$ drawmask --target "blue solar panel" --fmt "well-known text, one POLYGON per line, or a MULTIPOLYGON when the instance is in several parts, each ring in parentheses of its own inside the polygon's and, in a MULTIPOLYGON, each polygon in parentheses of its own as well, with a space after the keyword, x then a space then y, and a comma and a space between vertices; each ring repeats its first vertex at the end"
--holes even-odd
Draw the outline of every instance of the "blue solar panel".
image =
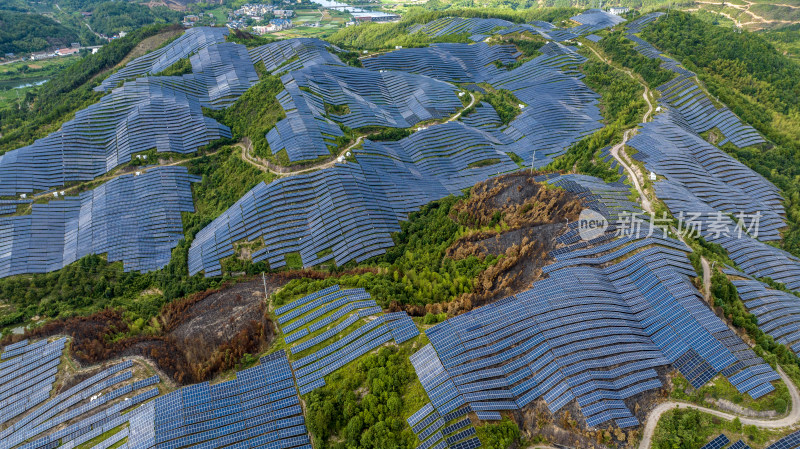
POLYGON ((720 434, 719 436, 715 438, 710 442, 703 446, 701 449, 721 449, 731 441, 724 434, 720 434))
POLYGON ((43 273, 59 269, 86 255, 108 253, 108 262, 123 261, 125 271, 147 271, 161 268, 169 262, 173 249, 183 237, 182 212, 193 212, 191 182, 200 181, 198 177, 188 175, 186 167, 174 166, 152 168, 138 176, 131 174, 119 176, 92 190, 45 204, 34 204, 31 214, 4 218, 0 217, 0 247, 10 248, 0 259, 0 277, 26 273, 43 273))

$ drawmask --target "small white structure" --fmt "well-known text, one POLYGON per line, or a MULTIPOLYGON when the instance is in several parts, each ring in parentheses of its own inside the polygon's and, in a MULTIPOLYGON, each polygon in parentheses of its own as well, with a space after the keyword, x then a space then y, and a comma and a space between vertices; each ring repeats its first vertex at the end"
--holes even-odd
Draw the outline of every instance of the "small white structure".
POLYGON ((397 45, 396 44, 395 49, 401 49, 404 48, 400 45, 397 45))
POLYGON ((458 95, 459 97, 463 97, 464 96, 464 92, 459 92, 458 95))
POLYGON ((617 15, 621 15, 626 13, 630 10, 629 9, 628 7, 610 7, 608 11, 612 14, 617 15))
POLYGON ((340 156, 337 158, 337 162, 341 163, 344 162, 344 156, 340 156))
POLYGON ((58 196, 58 192, 53 192, 53 196, 57 198, 58 196))
POLYGON ((62 196, 66 195, 65 194, 65 191, 61 191, 60 194, 62 196))
POLYGON ((523 104, 518 104, 518 106, 520 109, 524 109, 525 107, 525 105, 523 104))
POLYGON ((140 171, 136 171, 135 174, 135 176, 137 176, 141 175, 141 172, 140 171))
POLYGON ((657 106, 655 110, 657 112, 661 112, 662 109, 661 106, 657 106))
POLYGON ((351 152, 349 150, 346 154, 347 157, 350 157, 351 156, 351 152))
POLYGON ((24 193, 20 195, 20 197, 21 199, 25 199, 27 196, 28 195, 24 193))
POLYGON ((651 171, 649 175, 650 182, 651 181, 656 181, 657 179, 657 175, 653 172, 651 171))

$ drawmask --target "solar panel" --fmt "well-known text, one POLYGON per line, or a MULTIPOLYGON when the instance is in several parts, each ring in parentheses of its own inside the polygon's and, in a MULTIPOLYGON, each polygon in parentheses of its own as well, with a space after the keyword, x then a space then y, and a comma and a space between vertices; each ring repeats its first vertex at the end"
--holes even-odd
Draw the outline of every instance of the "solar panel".
POLYGON ((720 435, 702 447, 701 449, 721 449, 731 441, 724 434, 720 434, 720 435))

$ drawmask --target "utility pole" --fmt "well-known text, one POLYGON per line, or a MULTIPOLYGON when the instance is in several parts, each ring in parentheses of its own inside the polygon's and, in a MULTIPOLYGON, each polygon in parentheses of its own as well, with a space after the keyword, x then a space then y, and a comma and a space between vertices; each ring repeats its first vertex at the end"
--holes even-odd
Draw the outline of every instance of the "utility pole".
POLYGON ((262 280, 264 289, 265 299, 265 303, 267 300, 268 296, 267 291, 267 287, 266 283, 265 276, 264 272, 262 270, 262 280))
POLYGON ((532 158, 531 168, 531 172, 532 174, 534 173, 534 169, 535 159, 536 150, 534 150, 532 158))

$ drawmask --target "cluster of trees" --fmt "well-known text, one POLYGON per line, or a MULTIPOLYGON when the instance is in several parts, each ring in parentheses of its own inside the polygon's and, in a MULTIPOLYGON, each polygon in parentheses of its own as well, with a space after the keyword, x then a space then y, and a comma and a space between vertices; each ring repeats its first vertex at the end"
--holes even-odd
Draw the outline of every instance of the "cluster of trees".
POLYGON ((800 24, 797 23, 761 32, 762 36, 778 48, 780 52, 788 55, 796 61, 800 58, 800 24))
POLYGON ((521 433, 517 424, 505 416, 499 423, 484 423, 483 425, 476 427, 478 437, 481 440, 482 446, 488 449, 506 449, 518 446, 521 442, 521 433))
POLYGON ((305 395, 307 424, 314 439, 314 447, 323 449, 328 448, 414 448, 419 443, 404 419, 411 413, 405 413, 409 406, 404 398, 415 383, 419 390, 416 394, 423 394, 407 351, 393 346, 380 348, 376 353, 365 356, 346 369, 339 370, 325 378, 328 385, 305 395))
POLYGON ((386 127, 377 132, 368 136, 369 139, 375 141, 397 141, 409 136, 412 134, 412 130, 409 128, 392 128, 386 127))
POLYGON ((529 38, 514 37, 504 40, 504 43, 509 43, 515 45, 524 58, 532 58, 541 55, 540 49, 547 41, 540 36, 533 36, 529 38))
POLYGON ((42 51, 55 47, 68 47, 70 43, 78 41, 78 35, 73 31, 52 19, 39 14, 30 14, 10 11, 0 10, 0 54, 9 53, 26 53, 42 51))
POLYGON ((642 96, 644 89, 639 83, 626 74, 605 63, 593 60, 588 60, 580 69, 585 75, 584 82, 596 92, 601 95, 600 106, 606 124, 617 123, 621 128, 626 129, 636 125, 642 118, 648 106, 642 96))
POLYGON ((702 429, 708 424, 704 422, 704 417, 700 412, 693 409, 688 410, 670 413, 663 416, 659 422, 653 445, 653 449, 694 449, 703 446, 707 441, 707 432, 702 429))
POLYGON ((149 7, 143 4, 124 1, 106 1, 96 5, 91 9, 92 15, 88 22, 94 31, 106 35, 112 35, 121 31, 132 31, 142 26, 157 23, 176 23, 180 21, 183 13, 179 11, 174 11, 164 6, 149 7))
POLYGON ((741 118, 753 126, 775 144, 759 148, 740 149, 728 144, 723 148, 782 189, 790 228, 784 235, 784 248, 800 257, 800 163, 800 111, 800 63, 785 56, 761 35, 747 32, 738 33, 731 29, 713 26, 688 14, 677 12, 661 18, 645 29, 641 36, 660 49, 674 55, 688 68, 696 72, 709 91, 741 118))
POLYGON ((609 34, 597 43, 603 51, 610 56, 613 61, 631 69, 638 73, 650 86, 654 88, 668 81, 674 77, 675 73, 660 67, 661 60, 648 58, 642 55, 635 50, 635 43, 627 38, 623 30, 618 30, 609 34))
POLYGON ((570 147, 565 154, 556 159, 544 169, 549 170, 570 172, 574 171, 603 179, 608 182, 619 181, 620 175, 617 170, 612 169, 610 163, 603 160, 600 156, 601 150, 619 141, 622 136, 622 129, 619 124, 615 123, 605 127, 586 137, 570 147))
MULTIPOLYGON (((393 236, 395 245, 384 254, 360 265, 362 272, 353 272, 319 280, 302 279, 291 282, 273 298, 277 306, 299 296, 313 292, 337 283, 344 286, 365 288, 384 307, 389 307, 394 303, 405 306, 421 306, 452 301, 463 293, 472 291, 474 278, 497 260, 490 256, 483 259, 473 256, 457 260, 446 257, 447 250, 462 232, 462 227, 449 217, 452 206, 461 199, 452 196, 424 205, 420 211, 411 214, 409 221, 401 223, 401 231, 393 236)), ((426 311, 423 307, 404 307, 414 315, 425 315, 426 311)), ((342 267, 333 268, 333 272, 355 269, 355 263, 349 263, 342 267)))
MULTIPOLYGON (((234 138, 238 140, 247 138, 252 146, 253 153, 257 156, 275 162, 275 158, 266 139, 266 133, 279 121, 285 117, 284 111, 275 96, 283 90, 283 85, 279 77, 265 74, 258 83, 249 89, 229 108, 217 111, 206 110, 205 113, 231 128, 234 138)), ((263 63, 258 64, 263 67, 263 63)))
POLYGON ((521 103, 517 97, 510 91, 505 89, 488 91, 480 98, 493 106, 499 117, 502 123, 506 125, 512 121, 521 111, 519 106, 521 103))
POLYGON ((192 67, 191 63, 190 58, 182 58, 173 64, 157 74, 160 76, 178 76, 192 73, 192 67))

